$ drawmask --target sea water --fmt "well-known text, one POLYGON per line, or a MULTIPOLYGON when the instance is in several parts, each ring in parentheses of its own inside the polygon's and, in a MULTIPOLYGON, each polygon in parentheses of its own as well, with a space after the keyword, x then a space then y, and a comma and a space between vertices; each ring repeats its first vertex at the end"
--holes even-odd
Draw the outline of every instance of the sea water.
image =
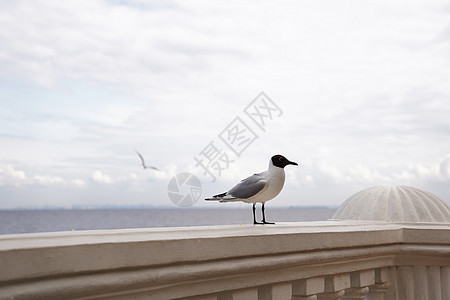
MULTIPOLYGON (((241 224, 251 224, 253 220, 251 206, 247 208, 225 208, 221 209, 199 208, 182 209, 178 208, 113 209, 71 210, 0 210, 0 234, 7 234, 64 231, 81 230, 140 228, 186 226, 241 224)), ((273 222, 296 222, 328 220, 336 210, 329 208, 272 208, 266 208, 266 220, 273 222)), ((261 219, 260 211, 258 206, 257 219, 261 219)))

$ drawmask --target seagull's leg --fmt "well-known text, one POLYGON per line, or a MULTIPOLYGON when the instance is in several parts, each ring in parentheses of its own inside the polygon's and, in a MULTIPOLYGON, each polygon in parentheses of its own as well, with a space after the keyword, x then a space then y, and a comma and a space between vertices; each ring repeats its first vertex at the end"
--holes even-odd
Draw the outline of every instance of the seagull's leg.
POLYGON ((256 206, 255 208, 256 203, 253 203, 252 209, 253 213, 253 224, 264 224, 262 223, 258 222, 257 223, 255 214, 256 206))
POLYGON ((267 222, 265 219, 265 203, 263 203, 262 206, 262 214, 263 218, 262 220, 263 222, 261 223, 266 224, 276 224, 272 222, 267 222))

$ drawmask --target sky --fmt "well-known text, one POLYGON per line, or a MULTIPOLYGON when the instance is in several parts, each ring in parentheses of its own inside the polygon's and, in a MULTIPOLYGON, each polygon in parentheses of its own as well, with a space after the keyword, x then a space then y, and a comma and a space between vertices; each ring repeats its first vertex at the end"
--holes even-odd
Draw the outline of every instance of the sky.
MULTIPOLYGON (((272 154, 282 154, 300 166, 286 166, 286 183, 282 192, 268 206, 338 206, 351 195, 365 188, 386 184, 411 186, 431 192, 450 204, 450 3, 441 0, 385 1, 210 1, 81 1, 0 1, 0 209, 62 207, 140 206, 177 207, 169 197, 170 182, 180 173, 192 174, 201 183, 200 199, 192 207, 241 207, 247 204, 224 204, 205 202, 203 198, 226 191, 248 175, 266 170, 272 154), (135 150, 141 152, 147 164, 162 170, 143 169, 135 150)), ((190 186, 180 183, 179 195, 189 193, 190 186)))

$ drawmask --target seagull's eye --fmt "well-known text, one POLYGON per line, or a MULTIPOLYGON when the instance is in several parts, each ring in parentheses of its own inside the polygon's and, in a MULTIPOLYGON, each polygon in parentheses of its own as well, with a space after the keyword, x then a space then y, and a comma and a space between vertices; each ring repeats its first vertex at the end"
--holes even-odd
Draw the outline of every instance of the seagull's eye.
POLYGON ((283 159, 283 157, 279 157, 279 161, 282 161, 283 159))

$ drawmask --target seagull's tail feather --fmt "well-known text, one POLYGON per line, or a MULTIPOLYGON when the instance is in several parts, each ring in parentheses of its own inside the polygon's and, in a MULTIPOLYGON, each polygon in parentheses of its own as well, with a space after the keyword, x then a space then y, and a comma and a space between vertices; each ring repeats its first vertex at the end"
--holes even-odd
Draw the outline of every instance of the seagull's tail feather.
POLYGON ((205 198, 206 201, 219 201, 222 199, 218 198, 210 197, 212 198, 205 198))
POLYGON ((223 192, 225 193, 215 195, 210 198, 206 198, 205 200, 210 201, 218 201, 222 203, 223 202, 227 202, 238 201, 238 198, 231 196, 232 195, 227 195, 227 192, 223 192))
POLYGON ((239 201, 242 199, 236 198, 227 198, 219 200, 220 203, 231 202, 239 201))

